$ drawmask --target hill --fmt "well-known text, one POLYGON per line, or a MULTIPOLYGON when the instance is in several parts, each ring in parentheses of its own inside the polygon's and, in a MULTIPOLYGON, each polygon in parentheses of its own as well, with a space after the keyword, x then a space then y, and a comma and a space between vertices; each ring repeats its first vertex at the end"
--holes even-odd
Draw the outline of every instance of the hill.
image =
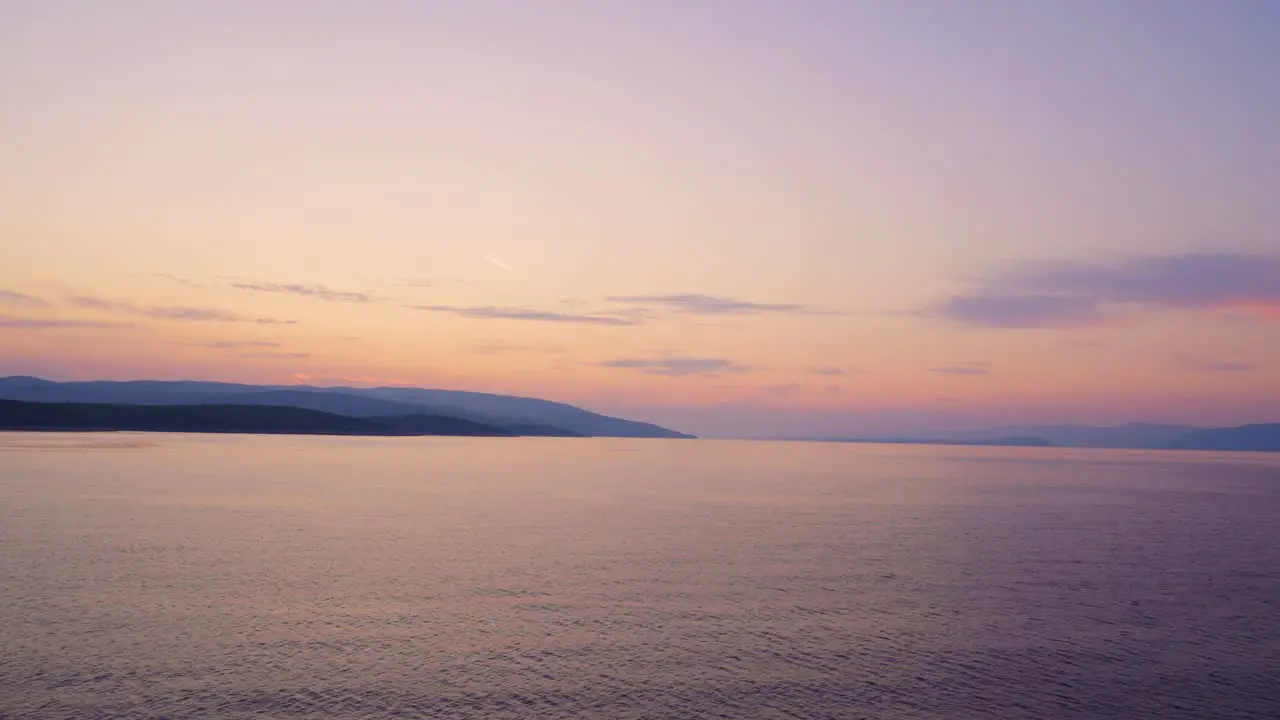
POLYGON ((136 405, 73 403, 46 403, 0 399, 0 430, 54 431, 69 430, 85 431, 116 430, 164 432, 368 435, 428 435, 509 437, 514 434, 504 429, 453 417, 416 415, 385 418, 354 418, 302 408, 227 404, 221 405, 136 405))
POLYGON ((370 418, 415 415, 442 415, 504 428, 515 434, 530 435, 674 438, 692 437, 655 425, 602 415, 566 404, 533 398, 474 392, 393 387, 373 388, 298 386, 267 386, 195 381, 115 381, 55 382, 37 378, 17 376, 0 379, 0 399, 46 402, 97 403, 132 405, 186 405, 229 404, 303 408, 352 417, 370 418))
POLYGON ((1172 449, 1235 451, 1265 451, 1280 452, 1280 423, 1266 423, 1202 430, 1187 434, 1166 445, 1172 449))

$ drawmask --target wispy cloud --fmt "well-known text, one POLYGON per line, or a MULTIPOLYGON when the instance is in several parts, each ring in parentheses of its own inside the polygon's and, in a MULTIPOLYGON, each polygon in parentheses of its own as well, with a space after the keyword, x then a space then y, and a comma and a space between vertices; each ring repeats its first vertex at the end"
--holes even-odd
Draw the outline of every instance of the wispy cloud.
POLYGON ((528 346, 522 345, 502 343, 487 343, 474 346, 471 351, 479 355, 497 355, 523 352, 529 349, 528 346))
POLYGON ((841 368, 830 366, 823 366, 819 367, 810 367, 807 372, 812 375, 825 376, 844 376, 850 373, 846 370, 841 368))
POLYGON ((324 387, 341 387, 345 386, 354 387, 414 387, 414 382, 403 378, 380 376, 354 377, 328 376, 315 376, 305 373, 292 373, 293 384, 303 384, 324 387))
POLYGON ((1177 361, 1187 369, 1198 372, 1215 373, 1236 373, 1251 372, 1259 368, 1255 363, 1232 361, 1209 361, 1187 356, 1178 356, 1177 361))
POLYGON ((1257 369, 1257 365, 1250 363, 1226 362, 1221 362, 1217 363, 1210 363, 1201 368, 1209 372, 1224 372, 1228 373, 1241 372, 1249 372, 1257 369))
POLYGON ((180 276, 167 273, 152 273, 152 276, 172 282, 181 285, 191 287, 202 287, 202 285, 185 277, 180 276))
POLYGON ((220 341, 188 343, 193 346, 217 349, 228 349, 278 347, 279 343, 274 341, 252 340, 225 340, 220 341))
POLYGON ((740 373, 747 372, 751 369, 723 358, 711 358, 676 356, 672 357, 644 358, 626 358, 606 361, 599 364, 606 367, 636 369, 649 374, 668 376, 715 375, 726 373, 740 373))
POLYGON ((562 346, 548 345, 514 344, 503 342, 489 342, 476 345, 471 349, 475 354, 484 355, 495 355, 515 353, 544 354, 562 354, 566 351, 562 346))
POLYGON ((990 367, 988 363, 978 362, 955 362, 936 367, 930 369, 930 372, 953 375, 964 376, 981 376, 990 374, 990 367))
POLYGON ((0 304, 18 307, 29 308, 46 308, 51 306, 51 303, 43 299, 23 293, 9 290, 0 289, 0 304))
POLYGON ((68 303, 80 308, 112 312, 154 319, 181 321, 206 322, 238 322, 258 324, 295 324, 296 321, 257 317, 248 317, 218 309, 180 306, 141 306, 123 301, 111 300, 90 296, 79 296, 68 299, 68 303))
POLYGON ((334 290, 321 285, 309 285, 289 283, 280 283, 249 281, 231 282, 232 287, 243 290, 266 293, 287 294, 316 298, 325 301, 336 302, 369 303, 378 299, 367 293, 348 291, 334 290))
POLYGON ((482 258, 487 262, 504 271, 510 272, 514 270, 514 267, 491 254, 486 254, 482 258))
POLYGON ((305 359, 311 357, 311 353, 299 352, 255 352, 253 353, 240 353, 238 357, 249 359, 268 359, 272 360, 279 359, 305 359))
POLYGON ((794 314, 799 315, 822 315, 837 314, 833 311, 807 305, 796 304, 762 303, 721 296, 693 293, 674 294, 615 296, 606 299, 611 302, 626 303, 663 307, 680 313, 706 315, 794 314))
POLYGON ((954 296, 943 303, 935 313, 960 323, 1001 328, 1057 328, 1101 325, 1108 321, 1097 299, 1089 297, 1042 295, 1038 294, 975 294, 954 296))
POLYGON ((1280 320, 1280 255, 1205 253, 1146 257, 1107 264, 1069 263, 1024 263, 981 280, 967 293, 956 295, 923 312, 970 325, 1000 328, 1052 328, 1114 324, 1123 308, 1157 308, 1183 310, 1243 309, 1280 320))
POLYGON ((509 320, 557 323, 569 323, 620 326, 633 326, 643 323, 637 318, 623 316, 619 314, 585 314, 567 313, 527 307, 510 307, 488 306, 469 307, 442 305, 407 305, 407 309, 452 314, 463 317, 482 319, 509 320))
POLYGON ((121 323, 98 321, 41 319, 16 318, 0 316, 0 328, 29 329, 87 328, 98 328, 119 327, 121 323))

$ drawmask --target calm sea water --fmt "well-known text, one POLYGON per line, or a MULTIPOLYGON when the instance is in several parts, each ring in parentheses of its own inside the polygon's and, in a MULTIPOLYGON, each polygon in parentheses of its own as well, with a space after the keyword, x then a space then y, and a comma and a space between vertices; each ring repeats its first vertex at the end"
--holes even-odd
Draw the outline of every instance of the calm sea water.
POLYGON ((1160 718, 1280 718, 1280 456, 732 442, 529 439, 367 439, 123 434, 0 436, 0 718, 1160 718))

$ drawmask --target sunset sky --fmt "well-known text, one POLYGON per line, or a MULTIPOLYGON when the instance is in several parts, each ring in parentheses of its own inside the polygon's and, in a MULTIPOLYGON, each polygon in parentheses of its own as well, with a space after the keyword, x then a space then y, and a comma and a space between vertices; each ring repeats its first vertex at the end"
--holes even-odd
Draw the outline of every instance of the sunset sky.
POLYGON ((1223 424, 1280 420, 1280 3, 1263 0, 984 1, 740 0, 368 0, 0 0, 0 372, 58 379, 208 379, 263 383, 407 385, 512 393, 552 399, 706 435, 774 436, 879 433, 1024 422, 1170 421, 1223 424))

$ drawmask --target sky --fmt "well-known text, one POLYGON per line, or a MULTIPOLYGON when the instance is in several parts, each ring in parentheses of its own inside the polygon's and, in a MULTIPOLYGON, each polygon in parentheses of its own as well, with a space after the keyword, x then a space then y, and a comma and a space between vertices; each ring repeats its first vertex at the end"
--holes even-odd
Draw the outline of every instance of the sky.
POLYGON ((0 0, 0 373, 67 379, 203 379, 275 384, 408 385, 533 395, 706 435, 759 437, 869 434, 1021 423, 1167 421, 1214 425, 1280 420, 1280 3, 1257 0, 992 1, 752 0, 368 0, 0 0))

